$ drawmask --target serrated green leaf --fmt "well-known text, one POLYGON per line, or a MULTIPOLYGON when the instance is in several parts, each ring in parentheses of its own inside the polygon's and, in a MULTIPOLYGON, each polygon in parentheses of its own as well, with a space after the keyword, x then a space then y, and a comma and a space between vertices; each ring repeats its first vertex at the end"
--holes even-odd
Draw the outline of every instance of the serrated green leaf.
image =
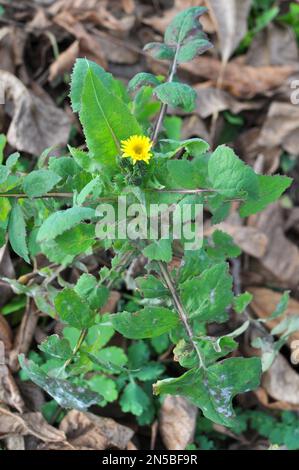
POLYGON ((44 195, 54 188, 61 179, 62 178, 51 170, 40 169, 30 173, 24 178, 23 183, 23 188, 25 193, 30 197, 38 197, 44 195))
POLYGON ((181 297, 186 309, 189 314, 190 318, 196 317, 203 321, 224 321, 227 317, 226 309, 231 303, 233 299, 232 288, 232 279, 228 272, 228 265, 225 263, 219 263, 203 271, 201 275, 195 278, 185 281, 180 287, 181 297))
POLYGON ((9 240, 12 247, 16 254, 23 258, 26 262, 30 264, 29 254, 28 249, 26 237, 26 226, 24 217, 22 209, 18 202, 15 202, 10 213, 9 220, 8 228, 9 240))
POLYGON ((81 386, 74 386, 71 382, 49 376, 36 364, 33 361, 25 359, 24 355, 19 355, 19 361, 23 371, 29 376, 30 380, 43 389, 51 396, 55 399, 58 404, 63 408, 70 409, 86 410, 92 405, 97 403, 103 399, 101 395, 81 386))
POLYGON ((117 165, 116 157, 120 152, 120 141, 136 134, 142 136, 142 131, 134 116, 130 112, 125 103, 121 101, 118 97, 109 92, 90 68, 86 74, 82 95, 82 105, 80 113, 80 117, 89 150, 93 158, 100 163, 107 169, 111 170, 116 169, 117 165))
POLYGON ((118 313, 112 316, 112 322, 115 329, 126 337, 132 339, 136 339, 151 338, 159 336, 164 333, 168 332, 178 324, 179 320, 177 315, 174 311, 161 307, 145 307, 145 308, 134 313, 128 312, 124 312, 118 313))
POLYGON ((174 46, 181 45, 187 39, 197 34, 202 32, 202 28, 198 20, 198 18, 207 12, 207 8, 203 7, 192 7, 187 9, 186 9, 176 15, 169 25, 166 29, 164 37, 165 42, 167 45, 174 46))
POLYGON ((102 82, 104 86, 111 89, 113 80, 114 80, 112 75, 104 70, 101 66, 94 62, 83 58, 80 58, 76 60, 73 70, 71 80, 71 88, 70 95, 72 106, 74 112, 79 112, 81 107, 82 92, 87 72, 91 69, 97 77, 102 82))
POLYGON ((235 395, 257 388, 259 384, 261 371, 261 363, 259 358, 230 358, 217 363, 209 367, 206 371, 202 369, 192 369, 178 378, 159 381, 154 385, 154 394, 161 394, 181 395, 185 397, 201 409, 203 413, 208 419, 225 426, 231 426, 233 421, 234 415, 232 404, 232 400, 235 395))
POLYGON ((0 165, 0 184, 3 184, 7 179, 9 175, 9 170, 6 166, 2 165, 0 165))
POLYGON ((237 157, 232 149, 223 145, 215 150, 211 156, 208 163, 208 172, 212 187, 220 193, 230 198, 239 197, 246 194, 253 198, 257 197, 259 192, 258 177, 255 173, 252 168, 248 166, 237 157))
POLYGON ((77 204, 80 206, 84 203, 87 198, 95 189, 101 185, 99 177, 96 177, 88 183, 87 184, 80 192, 77 197, 77 204))
POLYGON ((274 175, 275 176, 265 175, 258 175, 258 197, 253 197, 244 202, 240 208, 240 213, 241 217, 246 217, 261 211, 267 207, 271 203, 276 201, 292 183, 292 179, 286 176, 274 175))
POLYGON ((237 313, 242 313, 250 303, 252 300, 253 296, 252 294, 248 292, 245 292, 241 294, 234 298, 234 308, 237 313))
POLYGON ((120 401, 120 405, 123 412, 130 412, 136 416, 140 416, 143 412, 150 404, 150 399, 139 385, 137 385, 135 381, 131 381, 125 388, 121 397, 120 401))
MULTIPOLYGON (((177 61, 179 64, 188 62, 193 60, 197 56, 202 54, 213 47, 212 43, 206 39, 205 34, 204 37, 200 37, 192 39, 192 38, 180 47, 179 51, 177 55, 177 61)), ((203 33, 200 34, 203 35, 203 33)))
POLYGON ((123 367, 128 361, 128 359, 125 353, 121 348, 114 346, 109 346, 97 351, 94 352, 94 356, 104 365, 110 365, 114 366, 123 367))
POLYGON ((58 359, 67 360, 72 354, 72 350, 69 343, 66 339, 62 338, 61 340, 57 334, 47 337, 38 347, 41 351, 53 357, 58 359))
POLYGON ((58 236, 77 225, 84 220, 91 219, 95 217, 95 210, 87 207, 76 207, 71 208, 64 211, 58 211, 50 215, 43 223, 39 230, 37 237, 37 242, 49 241, 54 239, 58 236))
POLYGON ((98 393, 102 395, 105 401, 109 403, 114 401, 117 399, 118 395, 118 391, 116 385, 116 383, 111 379, 102 375, 96 375, 94 376, 88 380, 88 384, 91 390, 98 393))
POLYGON ((155 260, 159 261, 170 262, 172 258, 172 244, 171 240, 166 239, 162 239, 160 240, 154 241, 147 246, 143 251, 144 256, 145 256, 151 260, 155 260))
POLYGON ((195 109, 196 103, 196 99, 197 95, 194 89, 188 85, 176 82, 167 82, 157 86, 154 90, 154 93, 162 103, 169 105, 175 108, 176 107, 182 108, 185 112, 191 112, 195 109))
POLYGON ((152 275, 148 275, 147 277, 143 278, 137 278, 136 281, 138 288, 140 288, 143 294, 146 298, 155 298, 164 297, 168 295, 168 291, 167 290, 164 286, 161 281, 152 275))
POLYGON ((0 222, 5 222, 11 209, 11 205, 8 198, 1 198, 0 201, 0 222))
POLYGON ((143 365, 141 369, 138 371, 133 371, 132 373, 133 377, 141 381, 151 381, 155 380, 164 372, 165 368, 163 364, 156 362, 150 362, 147 364, 143 365))
POLYGON ((58 314, 62 321, 80 330, 82 329, 91 327, 95 322, 95 315, 86 302, 82 300, 80 296, 72 289, 66 288, 58 294, 55 298, 54 304, 58 314))
POLYGON ((143 72, 139 72, 141 73, 136 74, 130 81, 128 85, 128 89, 130 92, 134 92, 140 88, 144 86, 149 86, 153 87, 157 86, 161 83, 160 82, 156 76, 150 73, 143 72))
POLYGON ((143 51, 147 52, 153 56, 155 58, 161 60, 171 60, 174 58, 175 54, 175 48, 162 43, 154 42, 152 42, 145 45, 143 51))
POLYGON ((92 309, 98 309, 105 305, 108 299, 109 293, 109 289, 104 286, 98 286, 98 283, 95 277, 90 274, 85 273, 80 276, 74 289, 77 294, 84 300, 89 304, 92 309))

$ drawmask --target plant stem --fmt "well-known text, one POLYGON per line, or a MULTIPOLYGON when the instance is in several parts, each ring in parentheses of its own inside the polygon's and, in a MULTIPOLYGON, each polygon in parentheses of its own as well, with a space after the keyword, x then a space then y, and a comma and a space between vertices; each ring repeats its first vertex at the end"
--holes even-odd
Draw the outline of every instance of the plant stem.
MULTIPOLYGON (((152 138, 154 145, 157 141, 158 136, 165 116, 167 112, 167 108, 168 108, 167 104, 163 103, 160 110, 156 123, 154 127, 152 138)), ((180 47, 179 44, 176 49, 175 55, 172 63, 167 83, 171 83, 173 80, 177 67, 177 58, 180 47)))
POLYGON ((80 335, 76 344, 73 350, 72 354, 65 362, 62 368, 64 370, 71 362, 79 350, 88 332, 88 330, 89 329, 85 328, 81 330, 80 335))
POLYGON ((199 363, 200 368, 206 369, 206 367, 201 353, 197 345, 194 340, 194 335, 188 320, 187 313, 186 313, 178 293, 177 292, 175 287, 174 282, 169 271, 166 263, 162 262, 158 262, 162 276, 170 292, 172 297, 173 303, 178 313, 181 320, 186 331, 193 348, 196 353, 198 357, 199 363))

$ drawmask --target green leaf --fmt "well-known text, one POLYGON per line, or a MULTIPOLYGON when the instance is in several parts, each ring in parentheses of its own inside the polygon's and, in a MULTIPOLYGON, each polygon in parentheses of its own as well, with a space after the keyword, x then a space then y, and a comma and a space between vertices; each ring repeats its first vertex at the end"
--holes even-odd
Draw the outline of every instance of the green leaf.
POLYGON ((49 170, 51 170, 62 178, 66 178, 73 177, 80 172, 80 166, 76 163, 72 157, 59 157, 61 158, 54 157, 50 157, 48 165, 49 170))
POLYGON ((81 224, 74 227, 60 235, 54 240, 47 241, 41 243, 41 250, 47 257, 50 261, 64 265, 70 264, 77 255, 84 253, 94 245, 96 241, 95 236, 95 225, 81 224))
POLYGON ((232 400, 235 395, 249 391, 257 388, 259 384, 261 371, 261 363, 259 358, 230 358, 217 363, 211 366, 206 370, 200 369, 192 369, 178 378, 159 381, 154 385, 154 394, 167 394, 184 396, 201 409, 205 417, 215 422, 225 426, 232 426, 234 415, 232 404, 232 400))
POLYGON ((148 245, 143 251, 144 256, 145 256, 151 260, 155 260, 159 261, 170 262, 172 258, 172 245, 171 240, 166 239, 162 239, 153 242, 148 245))
POLYGON ((0 222, 5 222, 11 209, 11 205, 8 198, 1 198, 0 201, 0 222))
POLYGON ((98 283, 95 277, 89 274, 84 273, 78 280, 74 290, 79 296, 89 304, 92 309, 99 309, 106 304, 109 294, 109 289, 104 286, 98 286, 98 283))
POLYGON ((77 204, 80 206, 84 203, 88 196, 98 187, 100 187, 100 181, 99 177, 96 177, 88 183, 87 184, 80 192, 77 197, 77 204))
MULTIPOLYGON (((200 37, 188 40, 185 44, 181 46, 177 55, 177 61, 179 64, 188 62, 193 60, 195 57, 204 53, 209 49, 213 48, 213 44, 207 40, 205 34, 204 37, 200 37)), ((201 33, 202 35, 205 33, 201 33)))
POLYGON ((143 50, 151 55, 155 58, 161 60, 171 60, 174 58, 175 54, 175 48, 162 43, 154 42, 152 42, 145 45, 143 50))
POLYGON ((54 302, 57 311, 62 321, 78 329, 89 328, 94 324, 95 320, 95 316, 93 311, 91 310, 86 302, 82 300, 80 296, 73 290, 69 288, 66 288, 57 295, 54 302))
POLYGON ((91 68, 97 77, 103 84, 106 88, 111 89, 113 81, 114 80, 112 75, 104 70, 101 66, 94 62, 83 58, 78 58, 75 63, 71 79, 71 88, 70 95, 72 106, 74 112, 79 112, 81 108, 81 104, 82 92, 86 75, 91 68))
POLYGON ((136 134, 141 135, 142 131, 134 116, 130 112, 125 103, 121 101, 118 97, 109 92, 90 68, 86 75, 82 95, 82 105, 80 113, 80 119, 83 126, 87 144, 92 157, 107 169, 115 170, 117 166, 117 162, 116 158, 120 151, 120 141, 136 134))
POLYGON ((29 376, 30 380, 43 389, 51 396, 55 399, 58 404, 63 408, 72 409, 86 410, 92 405, 98 403, 103 397, 97 393, 93 392, 82 386, 74 386, 71 382, 49 376, 36 364, 32 360, 27 361, 22 353, 19 357, 20 364, 24 372, 29 376))
POLYGON ((80 149, 69 146, 68 147, 69 151, 72 156, 74 159, 77 165, 86 171, 90 173, 94 173, 98 172, 101 168, 101 165, 98 163, 93 159, 91 157, 88 153, 80 149))
POLYGON ((121 348, 114 346, 110 346, 105 348, 98 351, 95 351, 94 356, 104 365, 110 365, 114 366, 123 367, 128 361, 128 359, 122 348, 121 348))
POLYGON ((202 32, 202 28, 198 20, 198 18, 207 12, 207 8, 203 7, 192 7, 187 9, 186 9, 176 15, 169 25, 166 29, 164 37, 165 42, 167 45, 174 46, 181 45, 187 39, 192 38, 202 32))
POLYGON ((22 209, 18 202, 15 202, 12 209, 10 213, 8 228, 9 240, 12 247, 16 254, 23 258, 26 262, 30 264, 29 254, 28 249, 26 238, 26 226, 24 217, 22 209))
POLYGON ((107 401, 109 403, 114 401, 117 399, 118 395, 117 386, 116 388, 116 383, 111 379, 102 375, 96 375, 92 377, 92 378, 88 380, 88 384, 91 390, 98 393, 102 395, 105 401, 106 402, 102 404, 104 405, 107 401))
POLYGON ((239 247, 235 244, 232 237, 228 234, 219 230, 215 230, 212 236, 213 246, 208 246, 207 251, 208 255, 214 259, 223 260, 230 258, 234 258, 240 255, 241 251, 239 247))
MULTIPOLYGON (((199 338, 195 340, 196 345, 204 359, 205 364, 209 365, 217 361, 216 360, 225 356, 237 348, 238 344, 234 339, 228 336, 223 336, 216 339, 211 337, 199 338)), ((182 367, 187 368, 192 368, 198 366, 198 358, 191 343, 181 339, 173 350, 175 360, 179 362, 182 367)))
POLYGON ((40 169, 42 170, 37 170, 30 173, 24 178, 23 183, 23 188, 25 193, 30 197, 38 197, 43 195, 49 192, 62 178, 51 170, 40 169))
POLYGON ((110 318, 110 314, 105 314, 95 318, 96 324, 89 329, 86 339, 87 344, 90 346, 90 351, 97 351, 107 344, 114 335, 114 328, 112 327, 112 323, 110 318))
POLYGON ((123 412, 129 412, 139 417, 143 412, 150 404, 150 400, 149 398, 140 386, 136 384, 136 382, 132 380, 125 388, 121 397, 120 401, 120 405, 123 412))
POLYGON ((228 265, 225 263, 219 263, 203 271, 201 275, 195 278, 185 281, 180 287, 181 297, 187 311, 188 311, 190 318, 197 317, 202 321, 225 321, 227 317, 226 309, 231 303, 233 299, 232 288, 232 279, 228 272, 228 265))
POLYGON ((44 221, 39 230, 37 237, 37 241, 40 242, 52 240, 73 227, 77 225, 84 220, 91 219, 95 217, 95 210, 87 207, 78 207, 76 206, 71 208, 64 211, 58 211, 52 214, 44 221))
POLYGON ((7 141, 6 136, 4 134, 0 134, 0 163, 1 165, 4 159, 4 151, 7 141))
POLYGON ((141 73, 136 74, 130 81, 128 85, 128 89, 130 92, 134 92, 140 88, 144 86, 152 86, 154 87, 159 85, 160 83, 159 79, 154 75, 150 73, 141 72, 141 73))
POLYGON ((5 166, 4 165, 0 165, 0 184, 5 183, 9 175, 9 169, 5 166))
POLYGON ((271 320, 275 319, 284 314, 288 306, 288 305, 290 298, 290 291, 285 291, 281 297, 275 309, 275 310, 267 320, 271 320))
POLYGON ((155 88, 154 93, 162 103, 169 105, 173 107, 178 107, 182 109, 187 112, 191 112, 195 109, 196 105, 196 99, 197 95, 194 89, 188 85, 176 82, 168 82, 161 84, 155 88))
POLYGON ((248 292, 243 292, 245 293, 241 294, 234 298, 234 308, 237 313, 242 313, 250 303, 252 300, 253 296, 252 294, 248 292))
POLYGON ((266 175, 258 175, 258 197, 252 197, 242 204, 240 210, 240 214, 242 217, 246 217, 250 215, 261 211, 267 207, 271 203, 276 201, 292 183, 293 180, 289 177, 277 175, 272 176, 266 175))
POLYGON ((57 334, 47 337, 38 347, 41 351, 55 358, 63 360, 67 360, 72 354, 72 350, 69 343, 66 339, 61 339, 57 334))
POLYGON ((159 336, 164 333, 168 332, 178 324, 179 320, 177 315, 174 311, 161 307, 145 307, 144 309, 134 313, 128 312, 123 312, 112 315, 112 321, 115 329, 126 337, 132 339, 136 339, 151 338, 159 336))
POLYGON ((143 365, 141 369, 138 371, 133 371, 132 374, 134 378, 136 378, 141 381, 150 381, 155 380, 164 372, 165 368, 163 364, 156 362, 150 362, 147 364, 143 365))
POLYGON ((209 177, 213 189, 216 189, 219 193, 231 198, 239 197, 247 193, 251 197, 253 198, 257 196, 259 192, 258 183, 258 177, 255 173, 252 168, 248 166, 237 157, 232 149, 223 145, 217 148, 212 154, 208 164, 208 169, 209 177))
POLYGON ((143 278, 138 278, 136 279, 136 283, 138 287, 146 298, 155 298, 164 297, 168 295, 168 291, 164 286, 161 281, 154 276, 152 275, 148 275, 147 277, 143 278))

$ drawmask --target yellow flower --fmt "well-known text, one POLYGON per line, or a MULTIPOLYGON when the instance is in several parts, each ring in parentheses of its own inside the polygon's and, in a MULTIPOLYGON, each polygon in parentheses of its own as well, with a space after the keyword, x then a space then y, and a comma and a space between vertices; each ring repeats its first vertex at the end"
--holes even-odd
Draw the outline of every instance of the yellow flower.
POLYGON ((134 165, 138 161, 143 161, 148 164, 151 157, 152 157, 152 153, 150 151, 153 144, 151 140, 147 137, 142 135, 134 135, 126 139, 121 141, 122 157, 127 158, 127 157, 132 158, 134 165))

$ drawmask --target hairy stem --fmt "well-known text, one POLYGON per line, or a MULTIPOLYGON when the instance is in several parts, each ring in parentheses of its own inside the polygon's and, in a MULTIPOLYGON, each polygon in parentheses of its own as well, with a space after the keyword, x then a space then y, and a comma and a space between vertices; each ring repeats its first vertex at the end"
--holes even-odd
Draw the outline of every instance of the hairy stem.
MULTIPOLYGON (((165 116, 167 112, 167 108, 168 108, 167 104, 163 103, 160 110, 156 123, 154 127, 152 138, 154 145, 157 141, 158 136, 165 116)), ((167 82, 167 83, 171 83, 173 80, 177 67, 177 58, 180 46, 178 45, 176 49, 175 55, 171 66, 169 76, 167 82)))
POLYGON ((193 348, 198 358, 199 362, 199 366, 204 369, 206 369, 204 361, 201 353, 197 345, 194 340, 194 335, 191 327, 189 323, 188 318, 178 293, 177 292, 175 287, 174 282, 169 271, 166 263, 162 262, 158 262, 162 277, 166 284, 171 294, 173 303, 179 315, 181 321, 186 331, 193 348))

